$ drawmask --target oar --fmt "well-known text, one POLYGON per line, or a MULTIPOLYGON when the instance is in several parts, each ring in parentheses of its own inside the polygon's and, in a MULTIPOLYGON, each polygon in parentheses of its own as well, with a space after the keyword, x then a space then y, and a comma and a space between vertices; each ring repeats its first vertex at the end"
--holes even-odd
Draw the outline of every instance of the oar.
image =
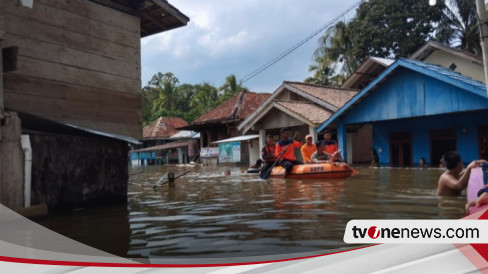
POLYGON ((270 176, 272 170, 275 165, 276 165, 287 150, 290 145, 292 144, 294 139, 296 138, 297 134, 294 134, 296 135, 292 138, 292 142, 291 142, 286 146, 284 150, 282 150, 278 158, 277 159, 269 169, 265 172, 260 174, 260 178, 264 180, 268 179, 270 176))

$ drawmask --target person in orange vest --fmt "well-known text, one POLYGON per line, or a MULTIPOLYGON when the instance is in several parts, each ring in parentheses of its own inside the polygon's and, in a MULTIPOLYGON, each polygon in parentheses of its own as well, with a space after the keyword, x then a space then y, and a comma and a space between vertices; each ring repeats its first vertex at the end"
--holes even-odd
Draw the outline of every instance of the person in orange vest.
POLYGON ((313 142, 313 137, 310 135, 306 135, 305 140, 307 141, 306 142, 301 148, 301 152, 303 161, 305 164, 309 164, 312 163, 311 158, 311 156, 317 149, 316 145, 313 142))
POLYGON ((325 130, 324 135, 323 134, 324 138, 323 142, 325 146, 325 152, 331 155, 333 155, 337 154, 337 156, 336 160, 340 161, 344 161, 339 153, 337 153, 338 149, 338 145, 337 141, 333 140, 332 141, 332 136, 329 130, 325 130))
POLYGON ((300 140, 301 134, 296 130, 294 139, 290 138, 290 128, 283 128, 281 131, 281 140, 276 144, 275 153, 275 157, 279 157, 282 151, 283 151, 281 158, 280 165, 286 170, 285 175, 292 170, 293 165, 303 164, 302 162, 297 160, 294 154, 294 148, 301 148, 302 144, 300 140))
POLYGON ((261 152, 261 158, 263 159, 264 163, 262 167, 260 172, 261 174, 267 172, 271 167, 273 165, 277 158, 275 156, 275 144, 274 139, 272 135, 268 135, 266 141, 266 145, 262 147, 261 152))

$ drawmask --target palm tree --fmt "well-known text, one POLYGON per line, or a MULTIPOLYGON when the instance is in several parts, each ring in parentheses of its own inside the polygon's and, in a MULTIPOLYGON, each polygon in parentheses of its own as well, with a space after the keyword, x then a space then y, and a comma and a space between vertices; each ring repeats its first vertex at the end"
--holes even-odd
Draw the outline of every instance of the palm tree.
POLYGON ((461 49, 481 56, 481 50, 479 29, 475 4, 475 0, 449 0, 448 4, 444 10, 444 15, 439 24, 436 38, 441 42, 456 46, 461 49))
POLYGON ((324 85, 340 85, 345 77, 346 76, 353 72, 356 67, 357 59, 354 53, 353 43, 348 30, 348 24, 344 21, 339 21, 334 25, 327 29, 326 31, 319 41, 320 45, 315 51, 313 55, 314 64, 309 67, 309 71, 314 72, 314 77, 309 78, 305 81, 324 85), (336 74, 337 69, 339 69, 339 73, 336 74))
POLYGON ((242 82, 237 83, 236 75, 232 74, 228 76, 227 76, 225 81, 223 85, 219 88, 220 95, 219 99, 219 103, 223 102, 242 91, 246 92, 250 91, 247 88, 242 86, 242 82))
POLYGON ((200 84, 194 86, 196 91, 194 95, 191 99, 190 106, 195 109, 197 109, 200 115, 210 110, 216 106, 218 99, 218 93, 217 89, 208 83, 200 84))
POLYGON ((159 96, 154 100, 153 105, 153 112, 157 112, 163 110, 173 111, 177 109, 177 104, 179 99, 179 95, 177 86, 180 81, 171 73, 167 73, 163 74, 159 73, 154 75, 149 84, 153 86, 158 92, 159 96))

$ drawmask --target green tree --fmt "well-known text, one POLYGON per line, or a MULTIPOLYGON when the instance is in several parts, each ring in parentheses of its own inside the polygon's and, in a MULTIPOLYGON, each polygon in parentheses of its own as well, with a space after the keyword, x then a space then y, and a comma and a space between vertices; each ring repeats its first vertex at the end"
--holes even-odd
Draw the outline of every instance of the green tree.
MULTIPOLYGON (((434 37, 436 28, 442 17, 446 7, 443 3, 433 6, 429 6, 428 1, 408 0, 403 1, 393 0, 370 0, 361 4, 356 11, 356 15, 348 22, 340 22, 328 29, 320 40, 320 44, 314 55, 314 64, 311 69, 319 68, 323 72, 320 76, 327 76, 329 82, 337 82, 342 77, 346 77, 352 72, 365 60, 370 56, 393 58, 406 57, 422 46, 427 41, 434 37), (340 71, 341 77, 330 71, 336 71, 340 71)), ((319 79, 320 82, 327 82, 319 79)))
POLYGON ((225 81, 224 83, 219 89, 220 94, 219 99, 219 104, 225 101, 242 91, 246 92, 250 91, 247 88, 242 86, 242 82, 237 83, 236 75, 232 74, 228 76, 227 76, 225 81))
POLYGON ((477 17, 475 0, 450 0, 444 11, 444 15, 439 24, 436 37, 438 41, 456 46, 463 50, 473 53, 477 55, 481 55, 480 35, 477 17))
POLYGON ((214 87, 208 83, 199 84, 194 86, 196 91, 194 95, 191 100, 190 105, 193 109, 197 111, 198 115, 199 116, 207 112, 216 106, 218 102, 218 90, 214 87))
POLYGON ((177 109, 177 103, 179 95, 177 87, 179 82, 178 78, 177 78, 170 72, 164 74, 160 72, 155 75, 152 78, 149 82, 149 85, 158 90, 159 95, 153 103, 153 113, 164 109, 166 110, 173 111, 177 109))

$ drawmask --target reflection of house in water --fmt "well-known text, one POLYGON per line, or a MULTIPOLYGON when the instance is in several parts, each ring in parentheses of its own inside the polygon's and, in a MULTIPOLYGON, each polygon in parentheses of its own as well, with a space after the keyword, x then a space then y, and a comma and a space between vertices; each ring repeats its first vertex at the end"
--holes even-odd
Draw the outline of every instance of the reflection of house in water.
POLYGON ((165 1, 124 1, 120 0, 100 1, 73 0, 69 1, 35 1, 29 6, 18 5, 21 1, 0 1, 0 44, 3 49, 0 56, 2 75, 0 83, 0 201, 11 208, 28 207, 32 204, 45 203, 50 207, 69 208, 116 201, 126 202, 127 196, 127 184, 128 140, 141 139, 141 83, 140 66, 141 38, 186 25, 189 20, 186 16, 165 1), (24 162, 24 153, 21 148, 25 149, 26 161, 32 153, 32 174, 29 169, 29 161, 24 162), (21 147, 21 133, 25 135, 21 147))
POLYGON ((161 117, 143 129, 143 134, 142 145, 133 145, 130 153, 131 163, 134 165, 150 165, 167 163, 187 163, 193 160, 198 150, 197 140, 199 139, 199 134, 195 132, 177 129, 183 127, 188 126, 188 123, 180 118, 172 117, 161 117))
POLYGON ((357 143, 351 144, 346 142, 346 133, 349 128, 353 128, 366 124, 372 125, 374 147, 377 151, 380 158, 380 163, 395 166, 407 166, 418 164, 419 157, 424 157, 431 166, 437 166, 442 155, 447 151, 458 150, 461 154, 465 162, 482 157, 482 140, 488 137, 488 104, 486 86, 482 83, 442 67, 415 60, 400 59, 388 67, 384 72, 324 123, 318 128, 321 130, 334 124, 338 127, 339 147, 348 153, 344 156, 349 157, 349 146, 362 145, 357 143))

